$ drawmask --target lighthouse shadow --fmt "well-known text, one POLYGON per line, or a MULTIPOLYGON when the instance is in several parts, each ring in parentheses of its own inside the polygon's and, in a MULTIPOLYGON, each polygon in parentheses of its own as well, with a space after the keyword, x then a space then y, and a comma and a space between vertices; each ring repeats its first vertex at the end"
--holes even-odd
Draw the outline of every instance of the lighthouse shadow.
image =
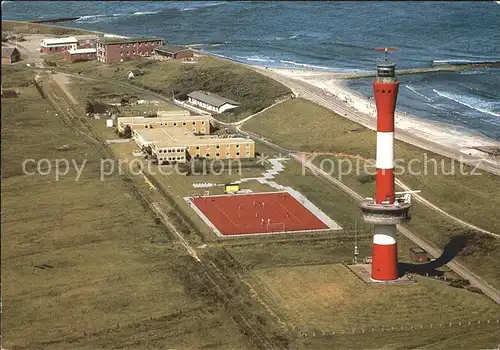
POLYGON ((442 276, 445 272, 436 270, 454 259, 463 249, 467 245, 468 237, 462 235, 453 237, 450 241, 445 247, 441 256, 432 261, 422 264, 398 263, 398 267, 399 277, 403 277, 406 273, 410 273, 421 274, 431 276, 442 276))

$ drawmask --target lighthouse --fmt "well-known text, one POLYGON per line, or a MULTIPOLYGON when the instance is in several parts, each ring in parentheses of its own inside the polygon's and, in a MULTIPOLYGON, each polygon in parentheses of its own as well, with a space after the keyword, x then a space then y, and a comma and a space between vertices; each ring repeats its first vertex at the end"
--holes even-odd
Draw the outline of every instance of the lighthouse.
POLYGON ((388 60, 388 52, 397 50, 393 48, 375 49, 385 52, 385 59, 377 65, 377 73, 373 85, 374 96, 377 112, 376 169, 376 181, 375 198, 366 198, 359 203, 364 221, 373 225, 373 242, 371 280, 377 282, 386 282, 395 281, 398 277, 398 265, 396 231, 396 225, 410 220, 409 212, 411 205, 411 198, 408 194, 400 198, 396 198, 394 179, 394 143, 395 121, 394 115, 399 85, 396 75, 394 64, 388 60))

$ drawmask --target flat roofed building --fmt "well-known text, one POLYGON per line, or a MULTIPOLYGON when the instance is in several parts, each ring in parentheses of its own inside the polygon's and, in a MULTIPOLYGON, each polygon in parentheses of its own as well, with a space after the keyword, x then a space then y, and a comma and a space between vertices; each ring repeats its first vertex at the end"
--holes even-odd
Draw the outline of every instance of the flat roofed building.
POLYGON ((234 159, 255 158, 255 144, 253 140, 245 138, 223 138, 217 137, 215 138, 198 138, 192 143, 190 142, 187 148, 188 154, 192 157, 198 157, 212 159, 234 159))
POLYGON ((240 103, 220 96, 216 94, 208 92, 202 91, 193 91, 187 95, 188 97, 188 103, 189 103, 195 106, 199 106, 207 110, 216 112, 217 113, 221 113, 229 109, 235 108, 240 106, 240 103))
POLYGON ((74 49, 78 49, 78 40, 74 37, 65 37, 61 38, 50 38, 42 39, 40 43, 41 43, 40 52, 43 53, 50 53, 63 52, 67 50, 74 49))
POLYGON ((157 116, 160 117, 179 116, 189 116, 190 114, 191 113, 187 110, 183 109, 184 110, 173 110, 169 111, 159 110, 157 112, 157 116))
POLYGON ((187 128, 165 127, 162 128, 157 128, 137 129, 133 131, 133 137, 136 143, 142 148, 146 148, 150 147, 153 156, 157 158, 160 163, 165 162, 185 162, 190 158, 227 159, 255 158, 255 144, 253 140, 239 137, 233 138, 225 138, 214 136, 194 136, 187 128))
POLYGON ((96 49, 94 48, 84 48, 82 49, 74 49, 66 50, 64 53, 65 58, 69 61, 72 62, 95 60, 96 58, 96 49))
POLYGON ((180 59, 189 58, 193 57, 193 53, 194 52, 189 49, 185 48, 179 46, 167 44, 161 47, 160 47, 155 50, 156 54, 163 57, 171 59, 180 59))
POLYGON ((108 64, 117 63, 142 57, 150 56, 154 54, 156 48, 161 47, 164 43, 164 39, 154 38, 113 38, 105 37, 100 39, 96 42, 97 56, 97 60, 102 63, 108 64))
POLYGON ((91 35, 74 35, 73 37, 77 39, 77 46, 79 49, 90 48, 94 48, 94 50, 96 46, 96 42, 100 39, 98 35, 89 34, 91 35))
POLYGON ((185 141, 190 138, 197 139, 187 128, 166 127, 164 128, 158 127, 156 128, 151 128, 139 129, 133 130, 133 137, 137 144, 141 147, 150 147, 154 143, 162 142, 166 142, 181 146, 180 145, 185 141), (176 141, 184 141, 180 143, 176 141))
POLYGON ((143 129, 153 127, 174 127, 185 128, 196 134, 203 134, 205 135, 210 133, 210 115, 167 115, 169 116, 147 117, 126 117, 118 118, 117 128, 119 133, 123 131, 127 124, 133 129, 143 129))

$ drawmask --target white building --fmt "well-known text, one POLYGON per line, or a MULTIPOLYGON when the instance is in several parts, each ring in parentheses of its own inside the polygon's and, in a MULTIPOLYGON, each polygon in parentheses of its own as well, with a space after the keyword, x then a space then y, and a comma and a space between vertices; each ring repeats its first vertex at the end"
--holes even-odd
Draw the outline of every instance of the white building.
POLYGON ((216 112, 217 113, 221 113, 227 110, 241 106, 238 102, 225 98, 213 93, 201 91, 195 91, 188 94, 188 103, 192 105, 201 107, 207 110, 216 112))
POLYGON ((40 46, 41 44, 40 51, 42 53, 48 53, 63 52, 67 50, 76 50, 78 46, 78 40, 74 37, 66 37, 62 38, 48 38, 40 40, 40 46))

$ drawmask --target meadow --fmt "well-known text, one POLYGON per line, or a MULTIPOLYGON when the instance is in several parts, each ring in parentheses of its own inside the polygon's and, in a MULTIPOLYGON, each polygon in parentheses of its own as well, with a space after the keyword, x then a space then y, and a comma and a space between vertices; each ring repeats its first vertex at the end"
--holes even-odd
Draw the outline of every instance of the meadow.
MULTIPOLYGON (((206 346, 233 348, 247 346, 247 340, 221 303, 198 292, 208 287, 198 279, 203 273, 184 250, 171 241, 170 232, 156 222, 154 215, 142 205, 129 181, 123 175, 113 174, 100 181, 100 161, 103 156, 102 149, 68 128, 34 86, 20 87, 21 95, 15 99, 2 99, 2 300, 2 341, 5 348, 59 349, 137 347, 199 348, 206 346), (78 172, 73 168, 57 180, 53 169, 57 159, 73 159, 79 167, 86 162, 77 181, 78 172), (23 161, 30 158, 36 160, 28 164, 23 172, 23 161), (41 159, 49 159, 37 169, 35 162, 41 159), (227 332, 218 332, 222 326, 227 332)), ((12 82, 9 69, 2 67, 2 78, 12 82)))

